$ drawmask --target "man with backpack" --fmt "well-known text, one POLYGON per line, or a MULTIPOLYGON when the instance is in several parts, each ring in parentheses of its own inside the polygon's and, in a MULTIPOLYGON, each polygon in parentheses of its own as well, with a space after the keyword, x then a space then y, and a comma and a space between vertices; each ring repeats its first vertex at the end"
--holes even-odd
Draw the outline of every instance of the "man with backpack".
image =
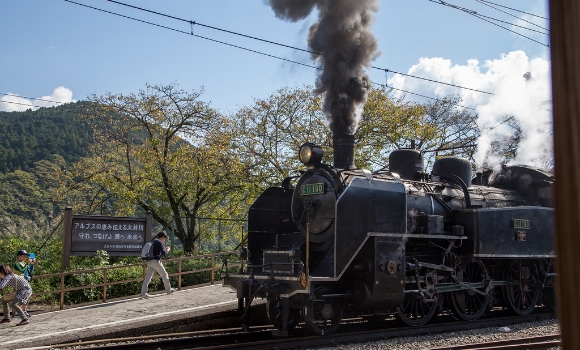
POLYGON ((168 254, 170 247, 165 247, 164 243, 168 237, 167 232, 163 230, 156 235, 156 239, 153 240, 149 250, 151 253, 145 255, 143 259, 147 260, 147 273, 145 279, 144 279, 140 296, 142 298, 148 298, 151 296, 147 293, 148 289, 148 286, 152 278, 154 271, 157 271, 161 277, 167 294, 172 293, 177 289, 171 288, 169 277, 161 261, 161 257, 168 254))

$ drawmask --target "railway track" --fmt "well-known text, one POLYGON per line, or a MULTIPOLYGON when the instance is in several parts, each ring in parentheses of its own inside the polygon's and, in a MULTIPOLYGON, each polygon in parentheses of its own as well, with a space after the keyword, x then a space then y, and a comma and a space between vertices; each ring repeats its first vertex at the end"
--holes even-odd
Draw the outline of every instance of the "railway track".
MULTIPOLYGON (((114 339, 106 339, 84 343, 77 343, 53 345, 54 349, 74 349, 78 350, 87 349, 105 349, 110 350, 139 348, 144 350, 187 349, 201 349, 205 350, 224 349, 277 349, 310 348, 342 344, 367 342, 399 337, 410 337, 427 334, 432 334, 479 328, 503 326, 512 324, 538 321, 544 319, 554 318, 554 314, 536 314, 538 315, 504 317, 500 319, 481 319, 477 321, 466 323, 454 321, 448 321, 417 327, 405 327, 395 326, 396 321, 386 321, 380 326, 374 326, 359 319, 353 319, 342 328, 350 332, 342 332, 326 336, 313 336, 304 329, 297 328, 291 336, 286 338, 274 337, 270 329, 263 327, 254 327, 251 332, 240 332, 239 328, 215 331, 193 332, 168 335, 161 339, 159 335, 155 336, 114 339)), ((558 335, 551 335, 552 338, 538 339, 519 343, 515 340, 504 341, 495 343, 490 348, 491 343, 482 344, 464 345, 456 347, 445 347, 445 349, 489 349, 493 348, 508 349, 516 349, 524 343, 528 349, 544 349, 558 346, 558 335), (535 343, 537 347, 529 347, 535 343), (542 341, 546 346, 542 347, 542 341)))
POLYGON ((454 346, 448 346, 440 348, 425 349, 428 350, 484 350, 497 349, 501 350, 516 349, 548 349, 561 346, 560 334, 549 335, 527 338, 522 338, 499 341, 491 342, 470 344, 454 346))

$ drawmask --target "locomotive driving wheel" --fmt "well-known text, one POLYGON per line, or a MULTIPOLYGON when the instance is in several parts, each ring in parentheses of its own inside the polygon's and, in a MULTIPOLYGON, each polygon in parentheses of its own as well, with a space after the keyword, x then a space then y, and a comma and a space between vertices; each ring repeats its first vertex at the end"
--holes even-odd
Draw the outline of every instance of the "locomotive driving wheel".
POLYGON ((474 262, 466 263, 461 263, 457 272, 457 282, 462 286, 462 290, 450 293, 451 305, 455 314, 465 321, 474 321, 481 317, 489 307, 491 291, 488 291, 489 282, 491 282, 485 266, 478 258, 474 262))
POLYGON ((533 261, 518 260, 514 260, 509 263, 504 271, 503 279, 507 281, 507 285, 502 288, 504 299, 509 302, 509 307, 515 314, 523 316, 528 315, 533 311, 539 299, 541 292, 541 284, 539 278, 539 272, 536 265, 533 261))
POLYGON ((435 282, 437 278, 436 274, 428 274, 423 276, 425 281, 431 281, 430 285, 427 285, 423 282, 417 282, 417 288, 421 288, 422 292, 412 293, 407 293, 402 304, 398 307, 396 316, 406 324, 412 326, 422 326, 432 319, 432 318, 441 307, 443 298, 435 292, 433 283, 435 282))
MULTIPOLYGON (((280 330, 284 330, 283 325, 283 319, 284 313, 283 301, 278 297, 267 300, 266 307, 268 317, 273 326, 280 330)), ((292 308, 288 307, 287 330, 291 330, 295 328, 302 319, 302 309, 292 308)))
POLYGON ((435 315, 437 310, 439 310, 442 303, 442 298, 436 298, 436 300, 430 301, 425 300, 422 296, 417 293, 410 294, 407 294, 402 304, 398 307, 396 316, 406 324, 410 326, 421 326, 427 323, 435 315))
POLYGON ((317 287, 308 301, 306 307, 306 312, 305 323, 310 330, 320 335, 331 334, 335 332, 340 325, 343 312, 340 299, 335 297, 324 297, 324 295, 330 291, 327 287, 317 287))

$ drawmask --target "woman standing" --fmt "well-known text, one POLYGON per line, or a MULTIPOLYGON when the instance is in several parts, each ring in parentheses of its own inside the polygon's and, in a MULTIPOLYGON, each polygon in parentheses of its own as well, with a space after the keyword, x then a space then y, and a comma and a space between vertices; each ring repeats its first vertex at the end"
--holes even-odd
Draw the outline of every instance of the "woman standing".
MULTIPOLYGON (((8 287, 16 291, 16 297, 11 302, 12 309, 17 312, 21 319, 17 326, 25 325, 29 323, 28 318, 21 308, 20 304, 26 305, 27 304, 32 293, 32 289, 28 282, 23 277, 15 275, 7 264, 2 264, 0 267, 0 278, 2 279, 0 282, 0 289, 4 289, 8 287)), ((2 299, 2 307, 4 318, 0 322, 1 323, 7 323, 11 322, 9 315, 8 302, 2 299)))

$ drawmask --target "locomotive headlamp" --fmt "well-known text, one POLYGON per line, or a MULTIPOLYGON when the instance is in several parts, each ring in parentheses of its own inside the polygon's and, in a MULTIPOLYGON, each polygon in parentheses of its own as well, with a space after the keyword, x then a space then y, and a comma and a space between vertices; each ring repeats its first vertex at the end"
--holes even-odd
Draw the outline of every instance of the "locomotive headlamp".
POLYGON ((315 165, 320 164, 323 156, 323 152, 321 147, 311 143, 305 143, 300 147, 299 156, 300 161, 306 165, 315 165))

